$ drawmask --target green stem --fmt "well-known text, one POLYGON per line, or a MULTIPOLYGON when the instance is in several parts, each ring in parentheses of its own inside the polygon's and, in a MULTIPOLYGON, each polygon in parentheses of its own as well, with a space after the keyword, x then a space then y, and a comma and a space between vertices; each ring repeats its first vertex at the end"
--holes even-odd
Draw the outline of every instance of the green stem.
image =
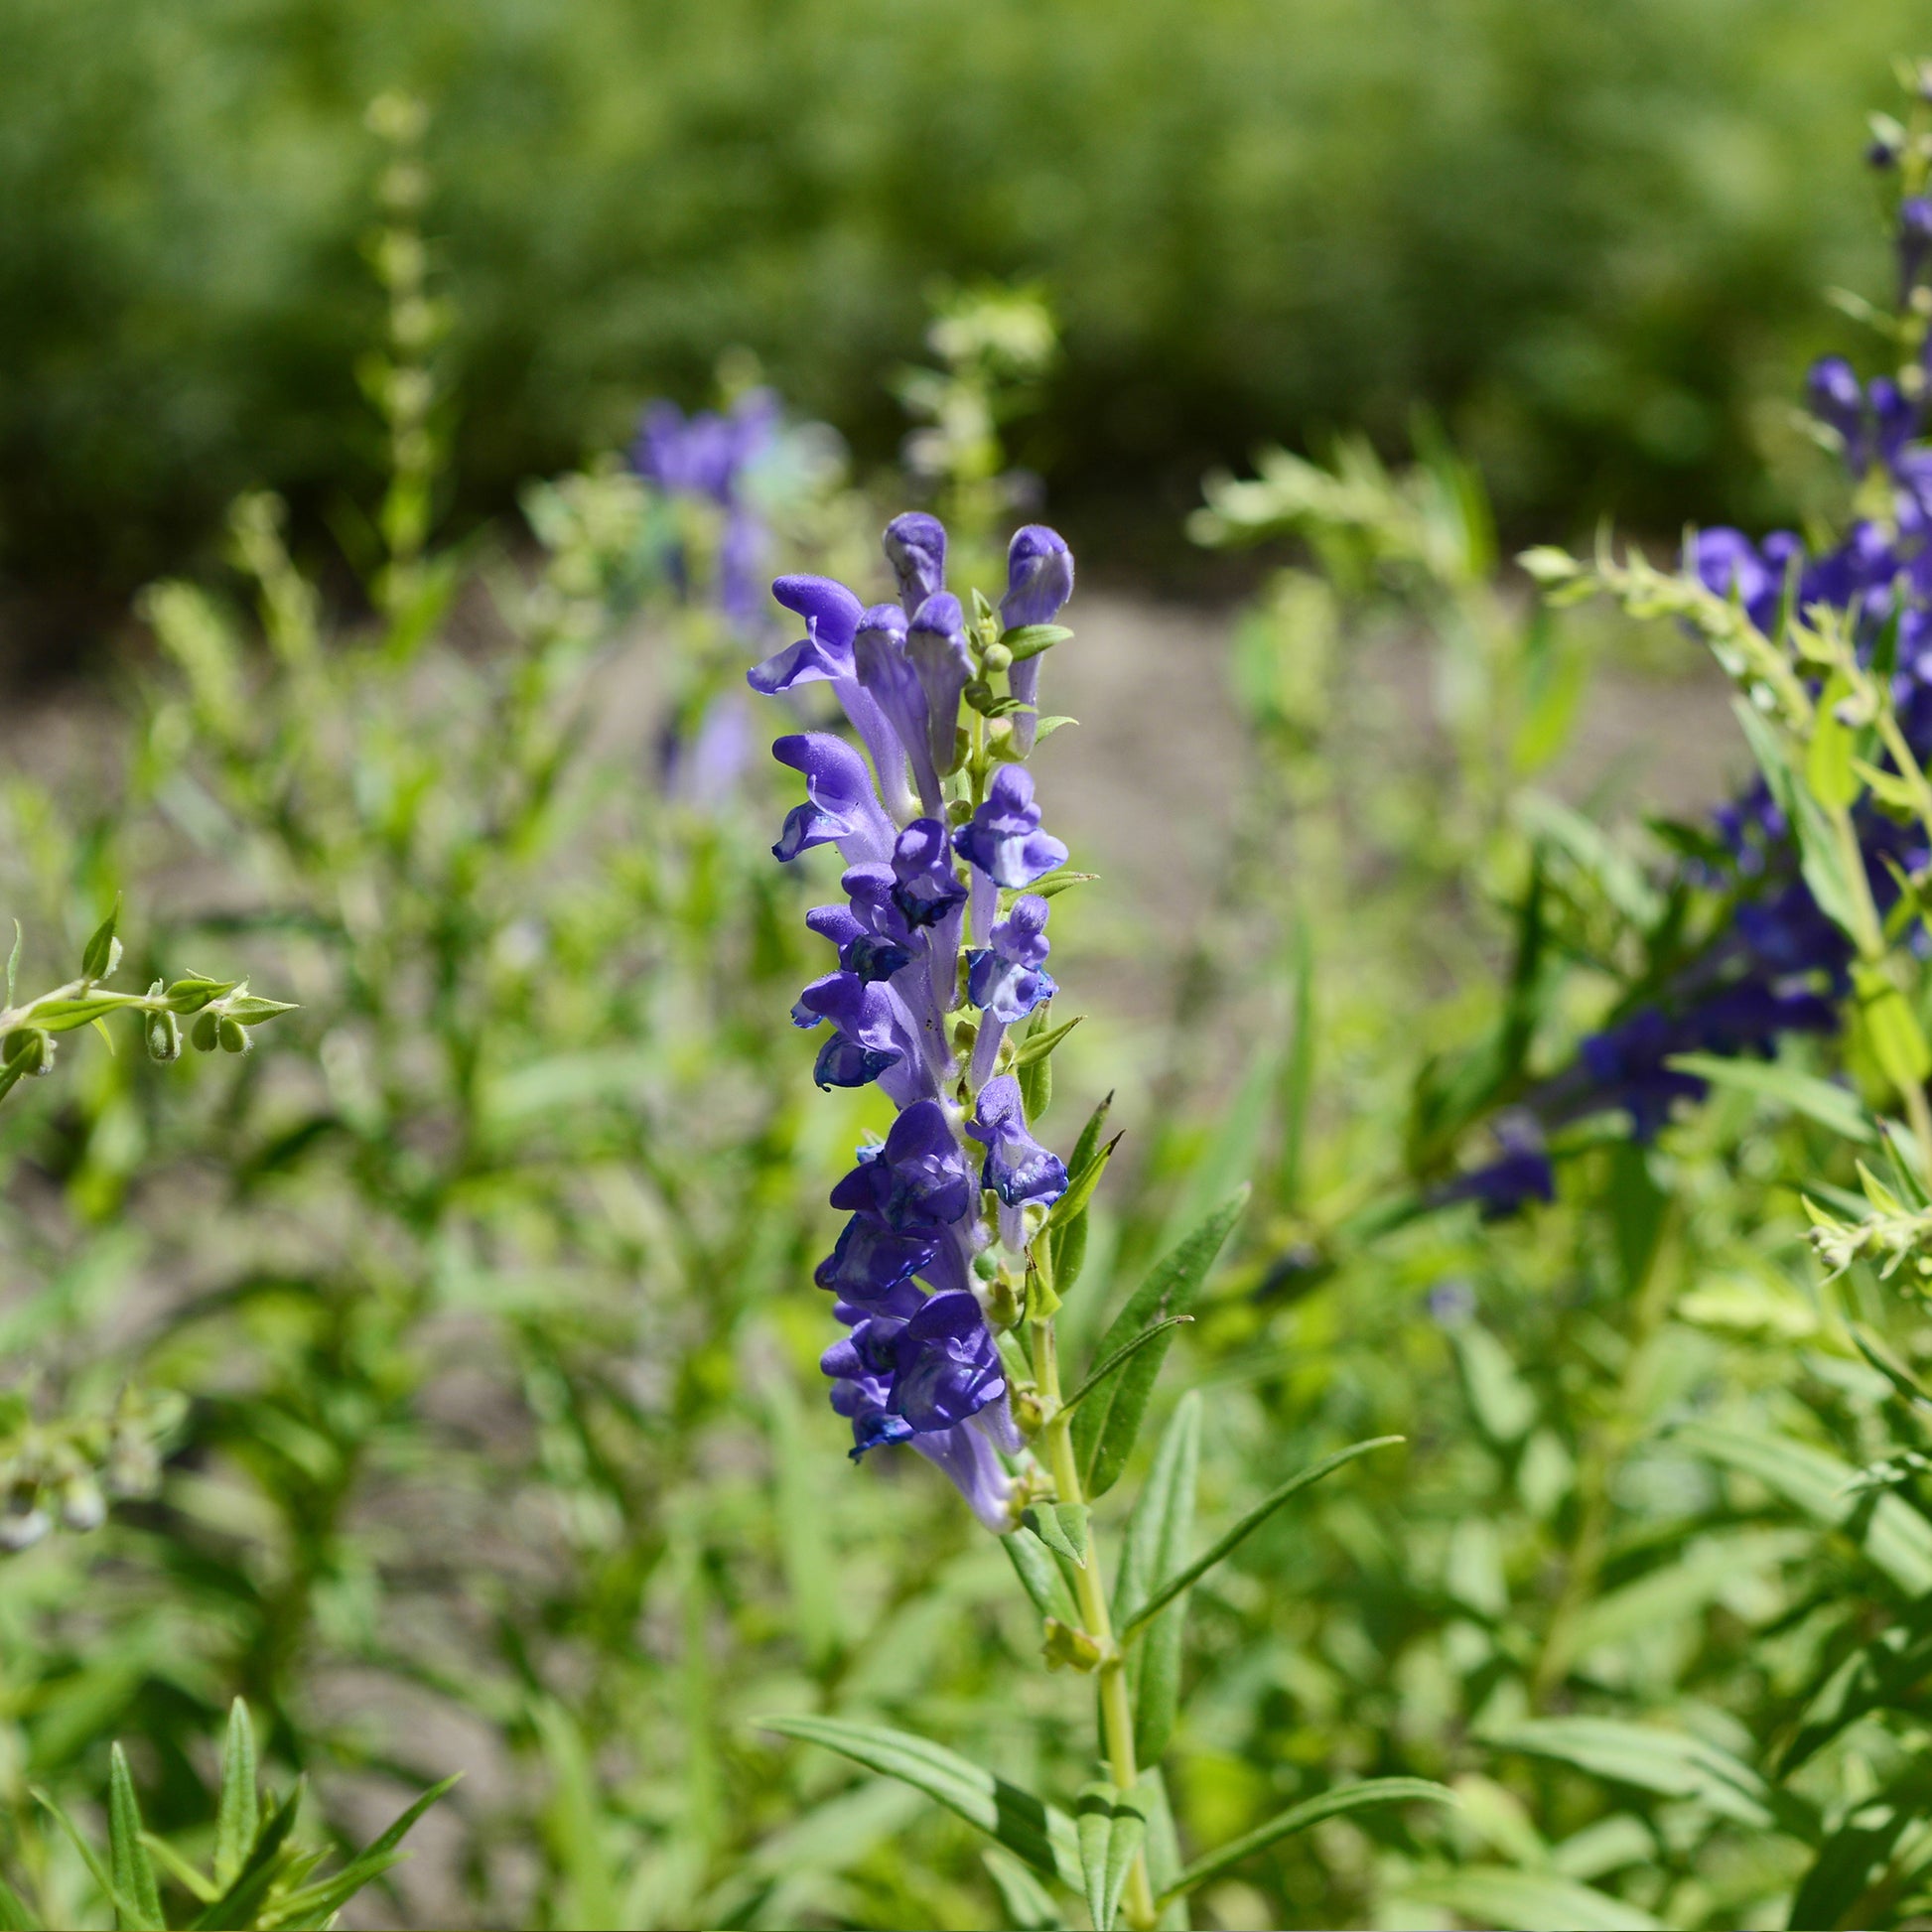
MULTIPOLYGON (((1123 1795, 1133 1791, 1138 1781, 1133 1715, 1125 1671, 1125 1659, 1113 1637, 1110 1609, 1103 1589, 1095 1535, 1089 1523, 1085 1564, 1074 1571, 1076 1597, 1084 1629, 1100 1648, 1099 1693, 1104 1751, 1113 1783, 1123 1795)), ((1042 1398, 1049 1416, 1044 1435, 1048 1460, 1059 1502, 1077 1504, 1084 1498, 1070 1437, 1071 1413, 1061 1408, 1055 1331, 1050 1321, 1033 1322, 1035 1364, 1042 1398)), ((1136 1855, 1124 1900, 1127 1922, 1134 1932, 1152 1932, 1159 1918, 1143 1852, 1136 1855)))

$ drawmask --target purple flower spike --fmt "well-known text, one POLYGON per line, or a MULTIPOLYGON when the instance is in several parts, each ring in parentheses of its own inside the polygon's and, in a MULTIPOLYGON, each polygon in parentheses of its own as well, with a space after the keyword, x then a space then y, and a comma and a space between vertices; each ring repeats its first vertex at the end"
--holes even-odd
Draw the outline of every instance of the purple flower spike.
POLYGON ((897 579, 900 604, 905 611, 916 613, 921 604, 944 589, 947 536, 940 519, 923 512, 905 512, 892 519, 883 535, 883 548, 897 579))
POLYGON ((770 696, 801 683, 829 679, 848 680, 854 676, 853 641, 864 608, 852 592, 834 580, 812 576, 787 576, 775 580, 771 592, 778 603, 806 620, 807 635, 756 665, 746 676, 753 689, 770 696))
POLYGON ((878 605, 864 612, 854 638, 853 659, 857 678, 879 707, 910 760, 922 807, 929 813, 943 808, 939 778, 928 752, 927 696, 908 656, 904 614, 897 605, 878 605))
POLYGON ((1058 840, 1038 830, 1041 813, 1034 803, 1032 775, 1016 764, 1002 764, 995 774, 986 797, 969 822, 954 835, 954 850, 1005 889, 1026 888, 1066 862, 1068 849, 1058 840))
POLYGON ((923 1098, 898 1115, 882 1148, 861 1150, 858 1166, 832 1190, 831 1205, 842 1210, 874 1212, 896 1233, 917 1236, 938 1234, 966 1216, 973 1209, 973 1178, 940 1103, 923 1098))
POLYGON ((891 900, 909 928, 931 926, 964 903, 968 895, 953 869, 946 825, 936 817, 917 820, 897 837, 892 864, 895 882, 891 900))
POLYGON ((772 755, 778 761, 804 774, 808 799, 789 813, 773 854, 787 863, 813 847, 835 842, 849 863, 888 859, 896 833, 874 794, 869 773, 861 758, 840 740, 826 733, 789 734, 773 742, 772 755))
POLYGON ((997 1535, 1005 1535, 1015 1527, 1017 1517, 1015 1485, 999 1461, 991 1443, 974 1422, 951 1429, 912 1437, 912 1447, 946 1473, 986 1529, 997 1535))
POLYGON ((906 638, 906 653, 923 692, 930 758, 937 773, 950 772, 957 764, 958 714, 962 694, 973 669, 967 641, 964 614, 957 598, 940 591, 927 598, 917 609, 906 638))
POLYGON ((1059 1159, 1035 1141, 1028 1130, 1023 1100, 1017 1079, 1008 1073, 990 1080, 980 1093, 976 1114, 967 1124, 967 1133, 988 1147, 981 1179, 1009 1208, 1031 1203, 1048 1204, 1065 1192, 1069 1178, 1059 1159))
POLYGON ((932 1296, 894 1338, 895 1365, 888 1405, 890 1412, 903 1417, 919 1434, 960 1425, 1006 1393, 1002 1360, 977 1300, 968 1292, 932 1296))
POLYGON ((989 947, 967 951, 969 1001, 1009 1027, 1055 994, 1057 984, 1041 968, 1051 948, 1043 933, 1048 914, 1047 900, 1030 893, 1017 898, 1008 918, 993 925, 989 947))

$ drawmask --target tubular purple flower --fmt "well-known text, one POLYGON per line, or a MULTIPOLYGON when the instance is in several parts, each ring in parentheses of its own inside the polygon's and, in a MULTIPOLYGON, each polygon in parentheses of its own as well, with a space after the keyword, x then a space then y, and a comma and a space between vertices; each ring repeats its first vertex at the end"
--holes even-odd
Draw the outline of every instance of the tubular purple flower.
POLYGON ((973 671, 963 611, 956 596, 937 591, 918 607, 905 639, 905 650, 923 693, 929 755, 936 773, 953 771, 958 761, 958 719, 961 696, 973 671))
POLYGON ((895 1337, 895 1365, 887 1408, 921 1434, 961 1424, 1007 1393, 1001 1357, 975 1296, 958 1291, 931 1297, 895 1337))
POLYGON ((1841 437, 1849 469, 1855 477, 1863 475, 1870 459, 1864 421, 1864 391, 1849 361, 1839 356, 1826 356, 1814 363, 1807 376, 1807 393, 1813 415, 1841 437))
POLYGON ((789 734, 773 742, 772 755, 778 761, 799 771, 806 779, 806 802, 788 813, 781 836, 771 850, 781 862, 789 862, 805 851, 828 843, 837 844, 848 863, 889 860, 896 838, 895 829, 878 802, 863 760, 842 741, 825 733, 789 734))
POLYGON ((883 546, 897 583, 899 604, 906 612, 916 613, 924 602, 944 589, 947 535, 939 518, 923 512, 904 512, 893 518, 883 534, 883 546))
POLYGON ((1018 1492, 976 1420, 949 1430, 911 1437, 911 1447, 945 1472, 986 1529, 997 1535, 1006 1535, 1017 1525, 1018 1492))
POLYGON ((901 1093, 913 1090, 905 1083, 917 1061, 917 1047, 903 1022, 902 1013, 887 987, 842 970, 822 977, 805 988, 792 1009, 793 1024, 807 1030, 829 1020, 838 1031, 820 1049, 813 1076, 821 1088, 863 1086, 904 1063, 907 1072, 892 1084, 901 1093))
POLYGON ((774 695, 801 683, 823 680, 845 680, 854 678, 853 641, 864 608, 854 594, 836 581, 815 576, 786 576, 774 581, 771 594, 782 607, 806 619, 806 636, 770 656, 747 673, 748 684, 762 695, 774 695))
POLYGON ((1008 1207, 1049 1203, 1063 1194, 1069 1181, 1063 1163, 1030 1136, 1018 1080, 1009 1073, 990 1079, 980 1093, 975 1113, 965 1131, 988 1148, 982 1170, 982 1184, 996 1193, 1008 1207))
POLYGON ((835 1208, 876 1213, 894 1232, 912 1236, 940 1233, 972 1212, 973 1179, 942 1105, 927 1097, 906 1108, 894 1123, 882 1148, 860 1150, 857 1167, 835 1187, 830 1198, 835 1208))
POLYGON ((853 1213, 831 1253, 813 1274, 815 1283, 840 1301, 872 1311, 910 1314, 923 1300, 910 1278, 932 1261, 939 1245, 936 1236, 897 1234, 873 1212, 853 1213))
MULTIPOLYGON (((1070 597, 1073 589, 1073 559, 1062 537, 1045 525, 1026 525, 1016 532, 1009 546, 1009 586, 999 614, 1006 629, 1053 621, 1070 597)), ((1031 754, 1036 741, 1039 654, 1015 662, 1009 674, 1010 693, 1029 709, 1016 713, 1012 720, 1014 746, 1023 757, 1031 754)))
POLYGON ((1002 764, 994 775, 986 797, 968 822, 954 834, 954 850, 1004 889, 1026 888, 1065 863, 1068 849, 1058 840, 1038 830, 1041 812, 1034 803, 1032 775, 1018 764, 1002 764))
POLYGON ((964 904, 968 895, 953 869, 947 828, 941 819, 919 819, 898 835, 892 863, 895 882, 891 900, 909 928, 932 926, 964 904))
POLYGON ((907 653, 904 615, 897 605, 878 605, 866 610, 854 636, 853 657, 857 677, 893 729, 904 756, 909 758, 921 805, 928 814, 944 809, 939 776, 930 757, 926 694, 907 653))
POLYGON ((1036 895, 1027 894, 1016 898, 1008 918, 993 925, 990 945, 967 952, 969 1002, 1009 1027, 1055 994, 1057 984, 1041 969, 1051 947, 1044 934, 1049 902, 1036 895))

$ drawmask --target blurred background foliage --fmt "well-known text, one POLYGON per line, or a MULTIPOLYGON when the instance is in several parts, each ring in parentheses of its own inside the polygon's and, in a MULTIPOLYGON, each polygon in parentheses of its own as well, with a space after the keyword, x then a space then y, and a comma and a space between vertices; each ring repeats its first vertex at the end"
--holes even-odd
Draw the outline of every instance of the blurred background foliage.
MULTIPOLYGON (((889 456, 900 428, 879 376, 914 352, 933 278, 1039 277, 1064 315, 1068 352, 1019 446, 1097 561, 1166 549, 1204 465, 1327 426, 1364 426, 1388 445, 1418 398, 1431 402, 1487 474, 1506 529, 1578 528, 1606 506, 1650 529, 1772 508, 1754 398, 1785 395, 1829 325, 1821 284, 1883 292, 1881 227, 1847 131, 1886 98, 1886 63, 1920 19, 1910 0, 1609 0, 1584 9, 1517 0, 1234 0, 1218 4, 894 0, 154 0, 134 11, 93 0, 11 0, 0 134, 0 573, 42 616, 104 615, 142 578, 213 549, 227 498, 260 483, 289 495, 305 530, 371 483, 379 452, 355 426, 350 370, 372 323, 360 243, 373 158, 360 109, 382 87, 410 86, 433 105, 431 233, 454 294, 464 508, 501 508, 518 483, 618 441, 640 392, 699 398, 721 345, 749 345, 799 406, 838 425, 866 460, 889 456)), ((35 627, 70 648, 71 625, 35 627)))

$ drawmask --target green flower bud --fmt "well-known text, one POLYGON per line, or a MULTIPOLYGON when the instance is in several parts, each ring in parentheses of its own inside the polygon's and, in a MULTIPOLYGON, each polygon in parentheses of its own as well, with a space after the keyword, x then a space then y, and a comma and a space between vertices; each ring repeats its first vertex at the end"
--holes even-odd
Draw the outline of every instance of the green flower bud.
POLYGON ((1005 673, 1014 661, 1012 652, 1005 644, 995 643, 986 647, 982 659, 984 670, 990 675, 1005 673))
POLYGON ((38 1029, 26 1028, 10 1033, 0 1046, 0 1057, 8 1068, 17 1070, 22 1075, 38 1076, 50 1071, 55 1053, 55 1041, 52 1035, 38 1029))
POLYGON ((218 1043, 219 1019, 213 1012, 204 1011, 196 1019, 190 1035, 192 1043, 199 1051, 207 1052, 215 1050, 218 1043))
POLYGON ((233 1054, 243 1054, 251 1050, 253 1042, 251 1035, 239 1022, 224 1014, 219 1020, 217 1030, 218 1042, 221 1050, 233 1054))
POLYGON ((170 1063, 180 1058, 183 1048, 182 1033, 179 1020, 172 1012, 162 1011, 148 1015, 145 1028, 147 1048, 153 1060, 163 1063, 170 1063))

